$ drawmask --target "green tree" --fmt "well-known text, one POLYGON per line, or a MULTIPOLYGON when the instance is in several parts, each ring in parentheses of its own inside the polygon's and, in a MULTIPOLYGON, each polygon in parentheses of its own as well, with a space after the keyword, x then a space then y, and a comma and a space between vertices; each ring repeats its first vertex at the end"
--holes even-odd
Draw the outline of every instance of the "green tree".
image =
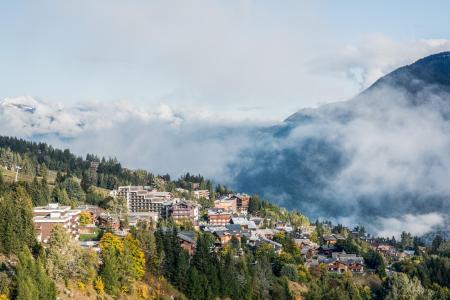
POLYGON ((52 194, 51 196, 52 202, 56 202, 62 205, 68 205, 73 206, 76 204, 72 201, 71 201, 65 189, 60 186, 61 185, 56 185, 52 192, 52 194))
POLYGON ((401 237, 401 242, 400 242, 402 249, 411 249, 413 246, 413 239, 411 234, 406 232, 402 232, 401 237))
POLYGON ((102 266, 100 270, 100 275, 103 282, 106 290, 109 294, 116 295, 118 292, 121 284, 120 280, 121 274, 121 267, 120 258, 118 254, 116 249, 112 248, 102 249, 102 266))
POLYGON ((286 276, 289 280, 294 281, 298 281, 298 273, 297 266, 293 264, 285 264, 281 269, 281 274, 282 276, 286 276))
POLYGON ((36 244, 32 212, 32 204, 31 199, 23 187, 17 186, 14 189, 0 198, 0 233, 0 251, 5 254, 18 253, 22 248, 25 245, 30 247, 36 244))
POLYGON ((68 195, 71 200, 78 202, 85 202, 85 193, 78 181, 78 180, 73 177, 67 177, 61 185, 62 188, 66 190, 68 195))
POLYGON ((34 206, 42 206, 48 204, 48 186, 46 190, 46 188, 41 180, 41 182, 37 181, 39 180, 35 176, 32 182, 29 186, 29 193, 31 197, 34 206))
POLYGON ((153 233, 151 224, 141 221, 137 223, 137 227, 133 234, 136 239, 140 242, 141 248, 144 252, 147 269, 150 273, 157 274, 158 266, 160 262, 157 252, 155 237, 153 233))
POLYGON ((39 300, 56 299, 56 289, 54 284, 51 279, 47 276, 40 260, 41 259, 35 260, 32 256, 28 248, 25 246, 19 254, 19 262, 16 268, 15 281, 16 285, 15 298, 21 300, 39 300))
MULTIPOLYGON (((205 297, 205 291, 206 291, 208 287, 206 278, 200 274, 199 274, 198 270, 194 267, 193 267, 189 270, 188 281, 188 286, 187 291, 186 291, 189 298, 190 299, 208 299, 205 297)), ((207 292, 206 292, 207 295, 209 293, 207 292)))
POLYGON ((386 267, 385 264, 383 256, 379 253, 371 249, 365 254, 364 258, 367 266, 368 267, 372 269, 375 269, 379 275, 383 277, 386 275, 385 270, 386 267))
POLYGON ((71 238, 64 227, 58 225, 53 227, 50 237, 48 241, 48 246, 46 250, 46 260, 48 273, 56 280, 62 279, 66 280, 73 279, 87 283, 92 282, 96 275, 96 270, 98 266, 98 258, 95 252, 81 248, 76 241, 71 238))
POLYGON ((393 276, 388 278, 385 282, 383 286, 383 290, 385 299, 390 300, 429 299, 429 291, 423 288, 423 287, 419 280, 415 276, 412 280, 405 273, 395 273, 393 276))
POLYGON ((139 242, 130 235, 129 235, 122 240, 110 233, 106 233, 100 241, 101 255, 103 264, 100 270, 100 275, 104 283, 106 290, 113 295, 117 294, 120 289, 129 288, 130 284, 132 281, 141 279, 145 271, 145 256, 143 251, 139 247, 139 242))
POLYGON ((91 177, 87 172, 83 172, 80 184, 81 188, 87 193, 88 193, 89 189, 94 183, 94 182, 91 177))
POLYGON ((432 244, 431 249, 432 253, 437 253, 438 248, 439 248, 444 241, 444 240, 441 235, 436 235, 432 242, 432 244))

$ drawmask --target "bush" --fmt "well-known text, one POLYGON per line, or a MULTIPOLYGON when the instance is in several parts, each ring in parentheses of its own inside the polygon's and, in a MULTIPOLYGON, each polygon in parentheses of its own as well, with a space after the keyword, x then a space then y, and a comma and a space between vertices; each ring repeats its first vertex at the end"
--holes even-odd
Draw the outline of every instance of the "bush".
POLYGON ((285 264, 281 269, 281 274, 282 276, 286 276, 289 280, 294 281, 298 281, 298 273, 296 265, 292 264, 285 264))

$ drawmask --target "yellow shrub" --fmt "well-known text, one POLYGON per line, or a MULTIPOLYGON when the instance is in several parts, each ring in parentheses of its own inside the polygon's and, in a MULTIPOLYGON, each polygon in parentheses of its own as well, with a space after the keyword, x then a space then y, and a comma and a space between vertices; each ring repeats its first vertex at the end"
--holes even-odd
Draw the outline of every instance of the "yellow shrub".
POLYGON ((103 296, 104 294, 104 284, 102 279, 99 275, 94 281, 94 287, 98 294, 98 295, 103 296))

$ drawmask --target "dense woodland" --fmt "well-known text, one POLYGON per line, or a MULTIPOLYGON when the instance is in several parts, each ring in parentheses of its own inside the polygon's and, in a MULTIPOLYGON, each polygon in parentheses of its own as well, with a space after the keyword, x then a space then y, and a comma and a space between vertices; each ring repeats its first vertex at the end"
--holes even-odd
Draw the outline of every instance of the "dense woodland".
MULTIPOLYGON (((419 238, 403 232, 400 241, 390 238, 381 240, 400 249, 415 249, 414 257, 392 264, 389 275, 385 268, 392 263, 370 248, 368 243, 350 235, 347 228, 318 220, 311 239, 321 244, 323 236, 335 232, 348 238, 336 244, 340 249, 363 256, 368 267, 375 272, 362 276, 331 274, 325 268, 307 269, 293 235, 279 233, 273 239, 283 245, 283 251, 278 254, 269 244, 262 244, 257 247, 248 246, 245 239, 234 239, 220 251, 213 251, 214 237, 208 233, 197 233, 196 251, 192 257, 180 247, 176 233, 186 228, 169 220, 162 221, 157 224, 139 223, 124 239, 106 231, 100 235, 100 253, 81 248, 77 242, 71 239, 63 228, 56 226, 45 248, 36 241, 32 218, 32 207, 54 202, 74 206, 86 203, 95 204, 114 212, 119 204, 100 188, 113 189, 120 185, 152 185, 161 190, 176 192, 176 187, 188 190, 181 195, 189 198, 193 183, 198 183, 200 188, 210 190, 212 198, 230 192, 226 187, 215 184, 199 175, 186 174, 177 180, 171 180, 169 175, 157 176, 143 170, 130 170, 123 168, 117 160, 88 155, 84 158, 75 156, 68 150, 58 150, 44 143, 35 143, 8 137, 0 137, 0 165, 12 171, 18 165, 22 166, 21 174, 31 175, 33 179, 28 181, 10 182, 0 173, 0 299, 55 299, 66 288, 75 289, 94 299, 130 297, 138 299, 166 299, 170 294, 179 299, 290 299, 301 297, 308 299, 450 299, 450 242, 437 236, 431 245, 425 245, 419 238), (99 161, 98 173, 94 176, 89 171, 90 161, 99 161), (55 174, 53 180, 49 179, 50 173, 55 174)), ((297 228, 310 222, 298 212, 289 212, 254 195, 249 206, 249 213, 273 220, 288 221, 297 228)), ((363 235, 366 230, 358 226, 357 230, 363 235)), ((207 207, 210 202, 204 200, 202 204, 207 207)))

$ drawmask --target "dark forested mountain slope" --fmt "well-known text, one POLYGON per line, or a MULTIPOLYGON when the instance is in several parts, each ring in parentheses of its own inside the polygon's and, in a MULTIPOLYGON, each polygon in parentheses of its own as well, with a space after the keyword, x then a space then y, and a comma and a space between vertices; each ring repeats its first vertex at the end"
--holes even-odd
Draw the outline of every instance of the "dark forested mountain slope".
POLYGON ((383 232, 388 222, 398 220, 399 224, 409 225, 411 216, 423 219, 424 226, 417 229, 417 233, 424 233, 438 226, 444 226, 450 206, 450 124, 448 120, 450 113, 450 52, 444 52, 424 58, 410 65, 398 69, 380 79, 365 91, 348 101, 325 105, 317 109, 305 109, 295 113, 278 126, 262 131, 254 140, 253 146, 243 151, 230 168, 235 188, 252 193, 259 193, 277 203, 292 208, 298 208, 312 216, 319 216, 366 223, 383 232))

